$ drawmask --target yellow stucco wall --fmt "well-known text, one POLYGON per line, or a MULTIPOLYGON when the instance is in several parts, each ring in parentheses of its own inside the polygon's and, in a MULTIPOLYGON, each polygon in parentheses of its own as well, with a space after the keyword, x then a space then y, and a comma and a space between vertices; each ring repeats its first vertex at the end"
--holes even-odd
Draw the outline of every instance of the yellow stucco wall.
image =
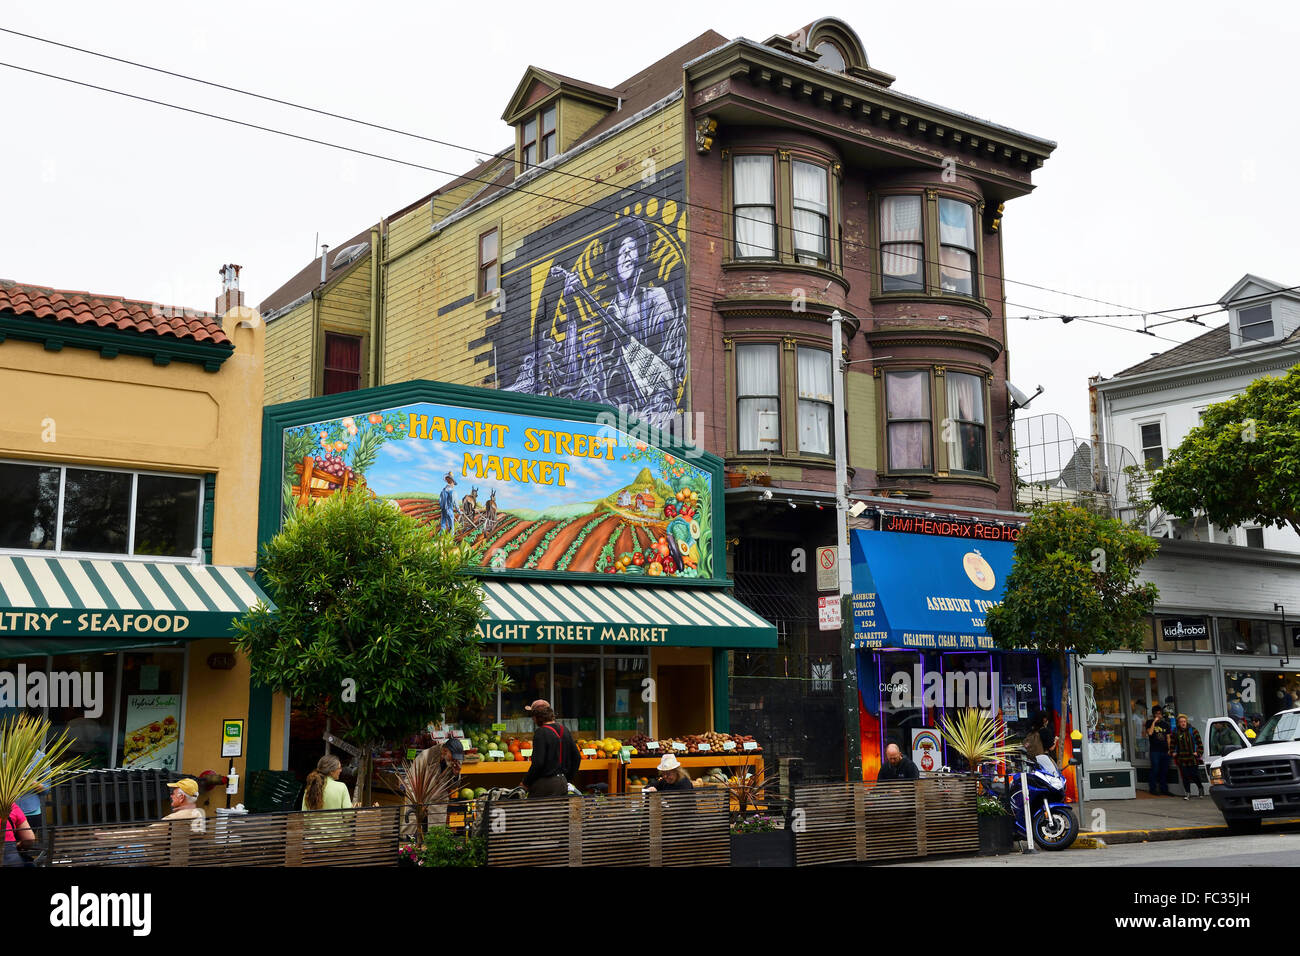
MULTIPOLYGON (((254 310, 243 308, 228 312, 222 323, 236 350, 215 373, 195 363, 177 361, 158 367, 150 358, 124 355, 105 360, 97 351, 71 347, 47 352, 41 344, 10 340, 0 343, 0 393, 5 399, 0 421, 0 458, 67 464, 80 464, 216 476, 212 549, 213 564, 252 567, 256 562, 265 325, 254 310)), ((183 770, 196 773, 206 769, 224 770, 219 755, 221 718, 249 716, 248 662, 239 657, 234 671, 214 671, 206 665, 209 654, 232 649, 229 640, 195 640, 190 646, 183 770)), ((280 766, 280 747, 272 745, 272 768, 280 766)), ((274 714, 284 711, 281 697, 274 714)))

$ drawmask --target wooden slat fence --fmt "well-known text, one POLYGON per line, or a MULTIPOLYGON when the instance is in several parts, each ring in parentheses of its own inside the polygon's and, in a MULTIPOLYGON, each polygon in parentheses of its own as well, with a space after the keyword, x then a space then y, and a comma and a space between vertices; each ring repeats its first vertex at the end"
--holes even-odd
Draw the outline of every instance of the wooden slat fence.
POLYGON ((191 821, 183 820, 141 827, 79 825, 59 827, 52 832, 47 866, 193 866, 216 867, 255 866, 396 866, 399 841, 400 805, 346 810, 255 814, 207 819, 205 834, 191 832, 191 821))
POLYGON ((657 793, 578 798, 548 798, 518 801, 500 801, 487 806, 484 817, 488 866, 727 866, 730 861, 730 812, 727 792, 713 789, 684 793, 657 793))
POLYGON ((967 777, 945 776, 911 781, 889 781, 877 783, 840 783, 798 788, 795 797, 795 833, 797 865, 862 862, 978 851, 979 837, 975 781, 967 777))

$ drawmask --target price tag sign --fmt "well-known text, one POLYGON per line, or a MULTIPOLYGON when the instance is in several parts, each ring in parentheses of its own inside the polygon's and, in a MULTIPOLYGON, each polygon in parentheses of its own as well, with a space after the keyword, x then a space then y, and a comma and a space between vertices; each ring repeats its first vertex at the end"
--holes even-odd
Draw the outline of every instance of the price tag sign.
POLYGON ((743 749, 747 751, 751 751, 758 748, 757 742, 753 741, 748 741, 743 744, 743 749))
POLYGON ((412 761, 416 759, 418 752, 415 748, 408 748, 406 751, 406 760, 412 761))
POLYGON ((585 748, 581 751, 584 756, 593 757, 596 755, 596 750, 593 748, 585 748))
POLYGON ((686 744, 680 742, 674 741, 672 746, 674 750, 679 751, 685 751, 688 749, 686 744))
POLYGON ((531 759, 532 753, 533 752, 530 748, 525 750, 521 750, 520 754, 523 759, 527 760, 531 759))
POLYGON ((659 743, 656 741, 650 741, 645 744, 647 750, 655 750, 659 749, 659 743))
POLYGON ((491 726, 491 730, 495 732, 502 732, 506 731, 507 727, 506 723, 493 723, 491 726))
POLYGON ((488 750, 488 757, 494 759, 504 759, 504 752, 497 750, 488 750))
POLYGON ((711 744, 706 743, 702 743, 697 745, 697 749, 702 752, 707 751, 711 751, 711 744))
POLYGON ((726 751, 730 751, 735 749, 736 745, 734 741, 723 741, 723 749, 726 751))

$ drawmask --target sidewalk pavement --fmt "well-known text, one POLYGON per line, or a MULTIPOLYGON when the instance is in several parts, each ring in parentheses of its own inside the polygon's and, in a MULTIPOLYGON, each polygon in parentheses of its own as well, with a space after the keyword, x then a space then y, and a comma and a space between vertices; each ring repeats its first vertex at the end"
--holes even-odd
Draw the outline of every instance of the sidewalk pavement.
MULTIPOLYGON (((1136 799, 1116 800, 1090 800, 1084 806, 1084 818, 1080 823, 1080 838, 1075 846, 1079 848, 1091 848, 1085 837, 1097 837, 1107 844, 1118 844, 1222 836, 1228 835, 1228 830, 1221 814, 1211 798, 1194 796, 1185 801, 1181 795, 1156 797, 1141 789, 1136 799)), ((1264 821, 1265 832, 1281 827, 1300 826, 1300 819, 1271 818, 1264 821)))

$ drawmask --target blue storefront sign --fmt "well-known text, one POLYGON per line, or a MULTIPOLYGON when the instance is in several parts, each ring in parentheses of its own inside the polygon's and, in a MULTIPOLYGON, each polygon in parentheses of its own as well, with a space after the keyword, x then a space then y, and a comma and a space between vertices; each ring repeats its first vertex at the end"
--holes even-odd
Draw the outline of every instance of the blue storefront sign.
POLYGON ((937 537, 926 535, 857 530, 851 533, 853 645, 860 650, 895 648, 938 650, 993 650, 993 643, 985 627, 986 610, 999 603, 1014 559, 1014 545, 1010 542, 937 537))

